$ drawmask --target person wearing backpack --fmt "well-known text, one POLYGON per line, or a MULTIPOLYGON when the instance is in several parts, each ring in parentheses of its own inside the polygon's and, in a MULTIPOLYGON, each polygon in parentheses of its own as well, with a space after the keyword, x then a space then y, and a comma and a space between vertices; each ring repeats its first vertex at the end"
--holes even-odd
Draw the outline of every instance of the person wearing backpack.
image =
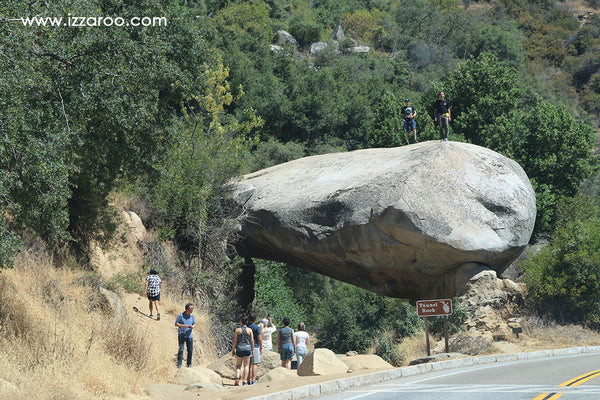
POLYGON ((253 358, 254 342, 253 333, 251 329, 247 327, 248 321, 248 317, 243 314, 240 320, 241 327, 235 329, 233 341, 233 345, 232 356, 236 356, 236 374, 235 385, 239 386, 240 375, 242 377, 243 385, 247 385, 251 383, 249 382, 250 362, 252 356, 253 358))

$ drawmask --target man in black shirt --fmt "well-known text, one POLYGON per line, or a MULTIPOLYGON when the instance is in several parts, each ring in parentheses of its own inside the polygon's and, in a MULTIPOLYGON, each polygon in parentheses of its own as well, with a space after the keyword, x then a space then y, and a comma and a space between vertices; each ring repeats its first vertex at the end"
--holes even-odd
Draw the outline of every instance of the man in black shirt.
POLYGON ((438 125, 440 132, 440 137, 441 141, 448 141, 449 125, 449 121, 451 121, 451 107, 449 102, 445 98, 445 93, 440 91, 439 96, 439 100, 436 101, 434 105, 434 120, 438 125))

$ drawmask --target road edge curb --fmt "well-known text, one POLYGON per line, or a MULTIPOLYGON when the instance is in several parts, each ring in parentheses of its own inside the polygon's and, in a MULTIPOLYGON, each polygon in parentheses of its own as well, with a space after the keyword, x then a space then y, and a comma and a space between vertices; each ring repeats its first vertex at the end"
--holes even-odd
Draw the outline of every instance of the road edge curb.
POLYGON ((600 346, 583 346, 577 347, 508 354, 503 354, 455 359, 445 360, 405 367, 348 377, 320 383, 312 384, 264 395, 253 397, 246 400, 297 400, 315 396, 324 395, 358 386, 378 383, 406 376, 411 376, 429 372, 482 364, 552 357, 588 353, 595 353, 600 352, 600 346))

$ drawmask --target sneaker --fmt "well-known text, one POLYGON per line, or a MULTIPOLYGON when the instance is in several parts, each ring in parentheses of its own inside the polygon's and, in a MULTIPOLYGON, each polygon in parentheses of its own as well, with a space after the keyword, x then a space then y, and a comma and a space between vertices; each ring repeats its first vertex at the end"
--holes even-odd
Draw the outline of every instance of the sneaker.
POLYGON ((242 386, 246 386, 249 384, 247 382, 243 382, 242 385, 242 386))
POLYGON ((258 379, 256 379, 251 383, 253 384, 257 384, 258 383, 258 379))
POLYGON ((419 142, 417 138, 416 140, 415 138, 414 143, 418 143, 419 142))
POLYGON ((150 313, 149 318, 153 318, 154 316, 155 315, 151 314, 150 313))
POLYGON ((177 367, 179 370, 182 366, 183 365, 177 365, 177 367))
POLYGON ((239 386, 240 385, 239 380, 235 380, 234 384, 235 386, 239 386))
POLYGON ((160 321, 160 313, 157 313, 157 319, 156 317, 157 321, 160 321))

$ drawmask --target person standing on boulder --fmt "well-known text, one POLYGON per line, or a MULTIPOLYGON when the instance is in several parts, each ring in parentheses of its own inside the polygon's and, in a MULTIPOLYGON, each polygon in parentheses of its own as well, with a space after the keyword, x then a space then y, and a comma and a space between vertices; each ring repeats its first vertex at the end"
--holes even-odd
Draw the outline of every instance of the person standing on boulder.
POLYGON ((290 317, 284 317, 282 322, 284 326, 278 330, 277 345, 278 351, 280 355, 281 365, 287 369, 291 369, 291 362, 295 352, 296 342, 293 329, 289 327, 290 323, 290 317))
POLYGON ((261 331, 259 326, 255 324, 257 317, 257 313, 251 312, 249 318, 249 323, 248 327, 252 330, 254 341, 253 339, 254 347, 253 352, 253 356, 251 359, 251 375, 250 379, 248 383, 251 384, 257 383, 258 379, 257 380, 258 365, 261 361, 262 349, 263 345, 262 342, 261 331))
POLYGON ((240 328, 236 328, 234 334, 232 356, 236 356, 236 374, 235 385, 239 387, 240 374, 244 385, 248 385, 250 377, 250 361, 253 354, 253 342, 254 342, 252 330, 247 327, 248 319, 247 315, 242 315, 240 320, 241 326, 240 328))
POLYGON ((183 358, 184 346, 187 346, 187 368, 191 367, 192 363, 193 347, 193 330, 195 327, 195 318, 193 312, 194 306, 189 302, 185 307, 185 311, 178 316, 174 325, 179 328, 178 330, 178 342, 179 346, 177 358, 177 367, 181 369, 183 358))
POLYGON ((157 320, 160 320, 159 304, 160 298, 161 283, 161 279, 158 275, 157 271, 153 267, 149 273, 150 275, 146 277, 145 286, 146 295, 149 301, 149 317, 153 319, 153 305, 155 306, 157 314, 157 320))
POLYGON ((406 144, 410 144, 408 136, 408 132, 412 130, 414 138, 414 143, 418 143, 417 137, 416 122, 414 119, 417 114, 416 109, 411 105, 409 99, 405 99, 405 105, 402 109, 402 115, 404 119, 404 129, 406 144))
POLYGON ((449 102, 445 99, 445 95, 444 91, 439 93, 439 98, 434 104, 434 120, 438 125, 440 133, 440 137, 441 141, 448 141, 449 126, 449 122, 451 121, 451 106, 449 102))

